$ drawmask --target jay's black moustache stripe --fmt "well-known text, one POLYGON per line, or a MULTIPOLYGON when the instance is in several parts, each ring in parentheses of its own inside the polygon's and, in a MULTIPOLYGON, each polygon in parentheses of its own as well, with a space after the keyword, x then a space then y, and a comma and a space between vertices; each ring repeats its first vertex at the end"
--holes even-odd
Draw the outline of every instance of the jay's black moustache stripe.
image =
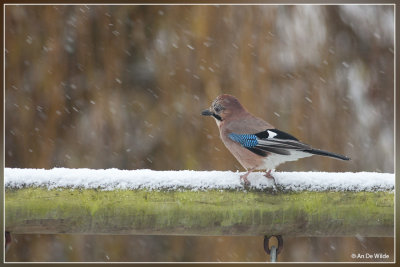
POLYGON ((211 115, 218 120, 221 121, 222 121, 222 118, 218 115, 214 113, 211 115))

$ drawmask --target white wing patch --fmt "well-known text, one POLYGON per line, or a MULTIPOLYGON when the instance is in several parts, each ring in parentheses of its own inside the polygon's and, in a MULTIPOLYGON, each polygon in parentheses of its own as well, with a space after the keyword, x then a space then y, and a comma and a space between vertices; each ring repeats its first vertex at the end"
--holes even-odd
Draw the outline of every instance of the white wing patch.
POLYGON ((268 138, 273 138, 278 134, 269 130, 267 130, 268 134, 268 138))

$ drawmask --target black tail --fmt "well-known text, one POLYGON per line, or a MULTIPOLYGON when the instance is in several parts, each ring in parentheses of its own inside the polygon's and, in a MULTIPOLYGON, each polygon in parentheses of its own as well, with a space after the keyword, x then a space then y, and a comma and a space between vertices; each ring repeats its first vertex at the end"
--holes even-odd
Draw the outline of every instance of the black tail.
POLYGON ((335 158, 343 160, 349 160, 351 159, 347 157, 339 154, 334 153, 321 150, 317 149, 310 149, 308 150, 304 150, 302 151, 317 155, 326 156, 335 158))

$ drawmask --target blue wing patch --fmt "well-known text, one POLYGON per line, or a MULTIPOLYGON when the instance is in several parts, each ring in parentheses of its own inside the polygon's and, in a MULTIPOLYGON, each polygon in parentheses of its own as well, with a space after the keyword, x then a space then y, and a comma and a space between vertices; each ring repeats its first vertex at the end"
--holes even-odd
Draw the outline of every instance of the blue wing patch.
POLYGON ((240 134, 230 133, 228 136, 230 139, 236 142, 237 142, 246 148, 250 148, 254 147, 258 145, 257 136, 253 134, 240 134))

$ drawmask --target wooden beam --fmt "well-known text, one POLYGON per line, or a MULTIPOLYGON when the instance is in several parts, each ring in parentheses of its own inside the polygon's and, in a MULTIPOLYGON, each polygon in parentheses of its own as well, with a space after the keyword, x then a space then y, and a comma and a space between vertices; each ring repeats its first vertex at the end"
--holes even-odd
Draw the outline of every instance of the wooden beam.
POLYGON ((290 236, 353 236, 376 237, 394 237, 394 193, 386 191, 372 192, 326 191, 274 192, 270 190, 209 190, 205 191, 179 190, 120 190, 104 191, 93 189, 51 189, 36 187, 28 187, 20 189, 5 188, 5 230, 20 234, 31 234, 35 233, 48 234, 64 233, 73 234, 117 234, 182 235, 252 235, 278 234, 290 236))

